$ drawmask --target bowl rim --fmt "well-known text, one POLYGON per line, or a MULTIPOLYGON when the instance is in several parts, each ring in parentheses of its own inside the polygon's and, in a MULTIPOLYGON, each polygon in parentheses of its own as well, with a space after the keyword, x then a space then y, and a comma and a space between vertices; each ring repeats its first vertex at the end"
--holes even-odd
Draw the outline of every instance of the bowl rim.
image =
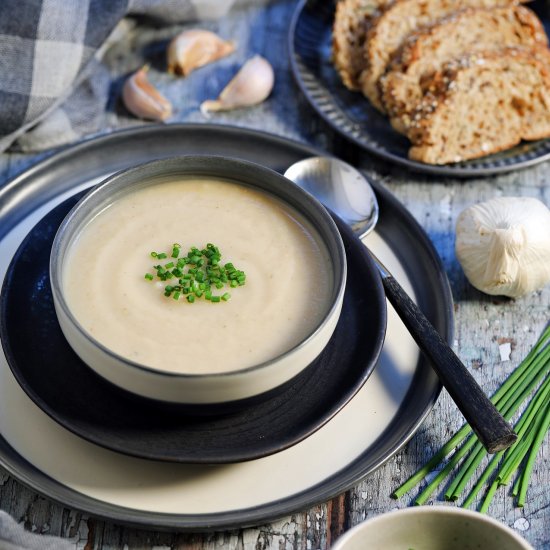
POLYGON ((518 534, 510 527, 502 522, 492 517, 477 511, 449 505, 423 505, 391 510, 367 519, 356 525, 335 540, 333 547, 334 550, 345 550, 345 545, 359 532, 367 527, 372 528, 374 524, 381 523, 394 516, 410 515, 412 516, 416 515, 457 516, 488 524, 492 527, 499 530, 511 538, 526 550, 534 550, 530 543, 518 534))
MULTIPOLYGON (((347 265, 345 249, 340 232, 328 211, 317 199, 275 170, 251 161, 218 155, 182 155, 163 158, 143 163, 118 171, 92 187, 69 212, 57 230, 52 247, 50 257, 49 271, 54 303, 59 307, 81 337, 112 359, 122 363, 127 367, 136 369, 147 374, 175 379, 189 379, 200 380, 228 378, 266 369, 306 347, 315 339, 334 315, 339 315, 339 309, 345 293, 347 273, 347 265), (80 323, 73 314, 65 299, 61 283, 62 264, 60 250, 62 242, 68 232, 72 230, 75 217, 97 196, 106 193, 104 189, 113 187, 121 180, 133 177, 145 170, 154 170, 159 167, 159 171, 146 177, 169 175, 176 169, 181 168, 181 163, 207 163, 213 161, 220 162, 228 166, 239 167, 254 171, 279 180, 279 184, 293 190, 309 207, 314 209, 333 236, 338 257, 331 257, 335 276, 330 306, 315 327, 305 338, 288 350, 261 363, 234 370, 203 373, 195 373, 168 371, 136 362, 115 352, 94 338, 80 323), (336 277, 338 271, 340 276, 336 277)), ((247 185, 272 196, 288 204, 315 227, 313 220, 304 212, 273 191, 254 186, 249 183, 240 182, 237 177, 218 176, 213 169, 209 175, 207 170, 201 174, 243 185, 247 185)), ((314 227, 324 243, 325 240, 318 229, 314 227)), ((91 218, 84 218, 84 224, 90 222, 91 218)), ((138 183, 139 178, 132 183, 138 183)), ((385 332, 385 318, 383 323, 385 332)))

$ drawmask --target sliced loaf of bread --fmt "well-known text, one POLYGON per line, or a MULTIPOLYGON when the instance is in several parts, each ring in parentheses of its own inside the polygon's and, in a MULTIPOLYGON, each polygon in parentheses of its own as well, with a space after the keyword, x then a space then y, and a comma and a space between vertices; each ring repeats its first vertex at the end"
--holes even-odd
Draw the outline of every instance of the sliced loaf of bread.
POLYGON ((494 50, 509 46, 547 46, 547 38, 542 24, 536 15, 527 7, 515 6, 463 10, 443 19, 436 24, 415 33, 408 38, 391 64, 390 69, 380 80, 380 86, 383 102, 393 127, 398 131, 405 134, 410 123, 410 116, 422 96, 420 83, 452 59, 468 53, 494 50))
POLYGON ((339 0, 336 6, 332 37, 332 52, 334 64, 345 86, 351 90, 360 90, 359 76, 364 68, 364 44, 369 24, 383 5, 390 0, 339 0))
POLYGON ((414 113, 407 137, 413 142, 408 154, 411 159, 432 164, 446 164, 479 157, 500 151, 516 145, 522 140, 535 140, 550 136, 550 50, 542 47, 529 49, 517 47, 488 52, 470 54, 447 64, 428 81, 424 82, 424 96, 414 113))
POLYGON ((410 34, 422 27, 433 24, 442 18, 462 9, 473 7, 477 8, 512 5, 517 4, 517 0, 396 0, 384 9, 374 20, 368 28, 364 51, 365 59, 365 67, 360 76, 361 90, 376 108, 385 112, 380 96, 378 83, 381 76, 385 73, 392 56, 399 49, 410 34))

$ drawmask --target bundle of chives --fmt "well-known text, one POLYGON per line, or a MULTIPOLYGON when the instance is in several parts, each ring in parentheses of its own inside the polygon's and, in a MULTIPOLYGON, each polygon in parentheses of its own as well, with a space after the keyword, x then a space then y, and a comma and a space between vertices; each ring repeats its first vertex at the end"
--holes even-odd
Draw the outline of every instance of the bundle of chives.
MULTIPOLYGON (((491 400, 506 419, 510 420, 528 398, 528 404, 515 425, 518 438, 514 445, 507 450, 495 454, 462 504, 463 507, 468 507, 497 468, 497 473, 490 485, 479 511, 486 512, 498 487, 509 483, 514 474, 521 469, 511 492, 517 499, 518 506, 524 505, 530 477, 538 451, 550 426, 550 324, 528 355, 492 396, 491 400)), ((446 489, 445 498, 452 501, 457 500, 487 454, 468 424, 465 424, 431 459, 392 494, 392 498, 400 498, 419 483, 450 454, 455 451, 443 468, 415 499, 415 504, 424 504, 439 485, 450 474, 463 458, 465 458, 454 478, 446 489)))

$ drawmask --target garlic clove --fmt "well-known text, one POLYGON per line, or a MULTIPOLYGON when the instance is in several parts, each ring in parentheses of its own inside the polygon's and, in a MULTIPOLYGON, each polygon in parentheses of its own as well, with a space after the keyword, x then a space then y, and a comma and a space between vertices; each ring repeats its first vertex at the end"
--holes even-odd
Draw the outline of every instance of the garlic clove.
POLYGON ((274 83, 274 72, 272 66, 267 60, 260 56, 256 55, 245 63, 238 72, 223 90, 217 100, 210 100, 204 101, 201 105, 201 112, 229 110, 236 108, 251 106, 261 103, 268 97, 272 90, 274 83))
POLYGON ((538 199, 523 197, 500 197, 469 207, 458 216, 456 227, 456 256, 471 284, 479 290, 491 295, 502 295, 516 298, 541 288, 550 282, 550 210, 538 199))
POLYGON ((136 116, 140 118, 153 120, 164 121, 172 115, 172 105, 149 81, 147 77, 147 67, 143 67, 125 81, 122 91, 122 95, 123 101, 127 109, 136 116))
POLYGON ((194 70, 216 60, 231 54, 235 49, 235 44, 231 41, 225 41, 212 32, 200 29, 192 29, 183 32, 174 37, 170 43, 167 50, 168 72, 171 73, 185 76, 194 70))

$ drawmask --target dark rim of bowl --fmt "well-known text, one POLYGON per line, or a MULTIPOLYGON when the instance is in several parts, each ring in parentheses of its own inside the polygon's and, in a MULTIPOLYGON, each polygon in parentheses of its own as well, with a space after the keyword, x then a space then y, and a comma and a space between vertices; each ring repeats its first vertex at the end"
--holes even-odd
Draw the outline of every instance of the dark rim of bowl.
MULTIPOLYGON (((315 338, 333 315, 343 297, 346 285, 347 267, 344 245, 339 231, 332 217, 321 203, 311 195, 277 172, 254 162, 214 155, 184 155, 147 162, 115 173, 92 188, 69 212, 56 232, 50 258, 50 279, 54 298, 72 324, 86 340, 112 358, 126 365, 152 374, 174 378, 196 379, 203 378, 229 377, 266 368, 299 350, 315 338), (73 235, 67 233, 71 232, 75 233, 103 209, 107 203, 124 195, 123 190, 143 179, 179 175, 193 175, 208 176, 256 188, 281 200, 293 208, 313 226, 331 253, 331 245, 326 241, 327 234, 332 237, 336 258, 331 254, 334 277, 333 289, 330 301, 331 305, 320 322, 306 338, 290 349, 279 355, 262 363, 236 370, 201 374, 166 371, 135 362, 114 352, 92 337, 76 319, 65 300, 62 290, 61 277, 64 256, 73 235), (84 216, 80 211, 98 195, 103 199, 97 204, 101 207, 92 210, 93 214, 84 216), (119 192, 103 198, 104 189, 115 186, 121 182, 123 186, 119 192), (228 176, 220 173, 220 165, 237 170, 239 175, 228 176), (262 176, 268 181, 277 181, 277 186, 269 185, 262 187, 254 176, 262 176), (79 215, 83 217, 78 226, 74 229, 75 218, 79 215), (292 195, 297 196, 298 201, 292 202, 292 195), (109 196, 113 197, 111 201, 103 200, 109 196), (219 169, 211 167, 214 162, 219 169), (192 170, 187 168, 193 164, 192 170)), ((140 188, 149 186, 145 182, 140 188)))

